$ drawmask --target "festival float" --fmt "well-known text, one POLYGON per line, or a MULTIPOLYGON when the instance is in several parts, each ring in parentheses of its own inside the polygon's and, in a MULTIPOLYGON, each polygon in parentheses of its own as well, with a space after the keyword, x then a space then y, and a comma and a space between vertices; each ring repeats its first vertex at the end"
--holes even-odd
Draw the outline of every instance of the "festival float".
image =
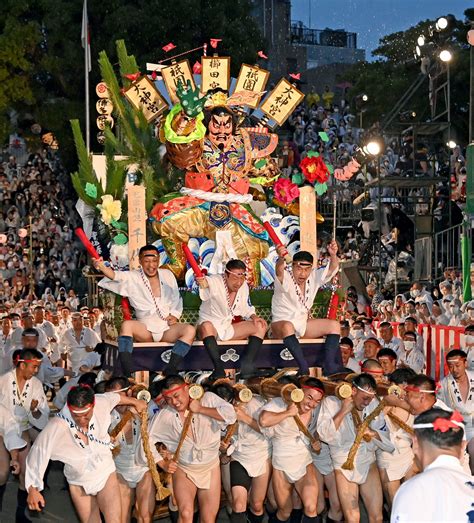
MULTIPOLYGON (((281 171, 278 153, 278 131, 305 96, 295 85, 300 75, 292 74, 279 80, 273 88, 268 89, 270 73, 258 65, 242 64, 237 78, 231 78, 231 58, 217 54, 218 40, 211 40, 212 55, 208 56, 206 44, 199 48, 166 57, 157 64, 147 64, 147 74, 142 73, 134 57, 128 54, 123 40, 117 42, 119 72, 115 71, 105 51, 98 56, 103 81, 96 87, 99 134, 97 138, 104 148, 104 155, 89 155, 77 120, 71 122, 79 160, 79 170, 71 175, 79 199, 77 208, 83 220, 83 239, 117 270, 137 269, 139 248, 148 242, 158 246, 162 266, 171 270, 180 283, 184 306, 183 320, 195 323, 200 302, 195 281, 195 273, 220 273, 228 259, 237 258, 245 261, 252 302, 261 316, 269 321, 274 268, 277 258, 275 244, 284 243, 290 256, 299 250, 310 251, 318 261, 316 227, 323 219, 316 210, 316 197, 325 193, 330 176, 346 181, 358 171, 360 164, 354 159, 343 169, 334 169, 317 151, 311 151, 291 173, 281 171), (186 56, 202 55, 192 66, 186 56)), ((159 343, 135 344, 134 353, 137 370, 158 370, 166 362, 168 350, 159 343)), ((340 294, 336 281, 318 292, 312 312, 314 316, 336 318, 340 294)), ((104 292, 104 308, 107 313, 107 335, 112 341, 117 335, 115 326, 133 313, 118 297, 104 292)), ((291 364, 291 356, 277 340, 266 340, 271 351, 264 352, 262 366, 280 367, 291 364)), ((189 352, 185 368, 206 368, 204 350, 189 352)), ((314 345, 318 340, 304 340, 309 361, 316 365, 314 345)), ((228 348, 230 367, 235 361, 239 346, 228 348)), ((163 47, 165 55, 175 48, 171 43, 163 47)), ((329 138, 322 131, 321 141, 329 138)))

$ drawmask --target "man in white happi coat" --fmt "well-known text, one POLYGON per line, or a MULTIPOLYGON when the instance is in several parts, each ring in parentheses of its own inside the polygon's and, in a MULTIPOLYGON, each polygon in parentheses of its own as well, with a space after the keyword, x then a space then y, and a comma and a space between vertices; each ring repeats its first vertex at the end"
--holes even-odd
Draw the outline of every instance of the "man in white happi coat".
POLYGON ((329 282, 339 271, 338 245, 333 239, 327 248, 330 258, 329 264, 320 268, 313 268, 314 262, 313 257, 309 252, 301 251, 294 255, 291 265, 286 265, 284 257, 287 251, 283 246, 277 247, 279 258, 276 265, 276 276, 274 284, 274 294, 272 300, 272 337, 283 339, 285 346, 292 354, 300 370, 300 374, 305 375, 309 373, 309 368, 304 356, 298 338, 317 338, 325 335, 324 373, 327 375, 339 372, 343 370, 341 355, 339 348, 340 325, 337 320, 311 318, 311 311, 315 297, 320 286, 329 282))
MULTIPOLYGON (((381 450, 376 450, 377 462, 385 498, 389 507, 391 507, 395 495, 402 481, 406 480, 413 476, 417 471, 417 467, 414 463, 414 454, 412 448, 412 435, 413 415, 408 411, 396 405, 391 405, 384 408, 384 415, 388 426, 390 439, 396 449, 392 452, 388 452, 381 450)), ((403 394, 403 390, 406 386, 408 382, 415 374, 411 369, 405 368, 401 368, 393 371, 389 374, 390 384, 399 386, 402 390, 400 394, 403 394)), ((385 397, 386 402, 390 398, 396 401, 398 397, 394 395, 390 395, 385 397)))
POLYGON ((441 381, 441 386, 437 396, 451 409, 457 411, 463 416, 465 435, 467 442, 467 450, 470 456, 471 470, 474 474, 474 371, 467 370, 467 355, 464 351, 457 349, 452 349, 446 356, 446 362, 450 373, 441 381))
POLYGON ((230 478, 232 505, 231 523, 246 523, 247 519, 252 523, 262 523, 264 516, 264 504, 271 474, 271 447, 269 439, 263 435, 258 424, 258 419, 261 409, 265 404, 265 400, 260 396, 254 395, 248 403, 239 402, 234 406, 237 417, 237 429, 225 453, 231 457, 230 468, 230 478))
POLYGON ((27 445, 26 441, 21 438, 21 433, 17 424, 11 413, 6 406, 0 404, 0 513, 2 512, 4 495, 11 467, 14 475, 19 474, 21 469, 19 458, 19 451, 27 445))
POLYGON ((63 356, 67 361, 67 366, 71 369, 74 374, 78 374, 81 361, 85 358, 87 354, 92 352, 100 340, 96 333, 88 327, 84 327, 83 318, 79 311, 72 314, 72 328, 66 330, 60 342, 60 350, 63 356))
POLYGON ((354 464, 352 470, 343 468, 357 436, 359 426, 378 406, 379 402, 376 398, 376 380, 371 376, 364 373, 359 375, 352 380, 352 396, 342 400, 334 396, 327 396, 322 403, 317 427, 321 440, 329 444, 331 456, 335 470, 337 490, 345 521, 359 521, 360 517, 358 501, 360 493, 371 521, 382 521, 383 494, 379 474, 377 469, 375 451, 379 449, 389 451, 394 449, 389 437, 387 426, 382 412, 372 421, 364 433, 369 440, 362 439, 354 459, 354 464))
POLYGON ((41 364, 42 356, 40 352, 35 349, 24 349, 15 353, 14 369, 0 376, 0 404, 7 408, 13 419, 15 430, 27 444, 18 453, 20 468, 16 515, 17 521, 27 521, 25 516, 26 502, 25 479, 26 459, 32 442, 36 439, 39 430, 43 429, 48 421, 49 411, 47 400, 44 393, 42 384, 35 376, 38 372, 41 364))
POLYGON ((43 305, 38 305, 33 308, 34 316, 34 326, 35 328, 39 327, 44 331, 48 339, 48 342, 51 343, 56 342, 58 339, 56 330, 53 324, 49 321, 45 319, 45 311, 43 305))
MULTIPOLYGON (((116 468, 120 492, 120 501, 122 509, 122 523, 130 522, 133 507, 135 506, 138 520, 142 523, 151 523, 155 507, 155 488, 151 474, 147 465, 138 462, 142 444, 140 419, 135 416, 132 410, 132 417, 115 437, 114 459, 116 468)), ((116 377, 107 381, 106 392, 114 392, 122 396, 131 396, 130 381, 124 377, 116 377)), ((109 430, 110 435, 113 430, 130 411, 129 407, 120 404, 112 412, 112 423, 109 430)))
MULTIPOLYGON (((26 329, 30 329, 34 328, 34 322, 33 317, 31 313, 25 310, 22 314, 21 326, 15 329, 12 334, 11 343, 11 351, 17 350, 23 348, 23 331, 26 329)), ((48 351, 49 345, 48 337, 45 332, 41 328, 37 328, 38 335, 37 348, 44 348, 48 351)))
POLYGON ((421 351, 418 344, 418 335, 413 331, 406 331, 403 335, 404 347, 405 349, 399 360, 400 364, 413 369, 417 373, 422 372, 425 366, 425 356, 422 348, 421 351))
MULTIPOLYGON (((337 491, 334 467, 332 462, 329 445, 323 441, 319 440, 320 449, 312 449, 313 464, 315 468, 319 491, 318 494, 318 513, 322 513, 326 509, 325 496, 325 488, 328 495, 329 506, 326 518, 326 523, 331 523, 343 520, 343 516, 340 502, 337 491)), ((317 429, 317 423, 321 409, 321 402, 315 410, 308 428, 311 433, 318 436, 317 429)), ((360 373, 360 366, 357 372, 360 373)))
POLYGON ((379 326, 379 330, 380 336, 379 341, 381 345, 381 348, 385 348, 392 349, 396 354, 399 358, 403 353, 404 349, 403 342, 400 338, 394 336, 393 329, 392 325, 388 322, 382 322, 379 326))
POLYGON ((219 449, 222 430, 237 420, 233 406, 212 392, 206 392, 200 400, 190 399, 188 391, 189 387, 180 376, 169 376, 163 380, 162 392, 167 405, 154 416, 149 429, 151 446, 154 451, 156 441, 163 443, 169 452, 174 454, 182 435, 183 425, 188 414, 192 416, 190 426, 180 451, 177 464, 174 460, 164 460, 157 452, 155 456, 158 466, 172 474, 172 484, 181 523, 191 523, 193 519, 195 500, 197 496, 200 510, 200 522, 205 523, 215 523, 220 504, 221 482, 219 456, 219 449))
POLYGON ((302 386, 305 395, 301 402, 288 404, 281 398, 274 398, 262 407, 259 419, 259 424, 264 435, 271 439, 272 445, 272 485, 278 509, 276 516, 276 521, 286 521, 290 518, 293 506, 292 497, 293 488, 297 492, 303 505, 303 512, 302 523, 314 523, 322 521, 321 516, 317 514, 318 499, 318 486, 312 457, 311 450, 319 446, 317 442, 311 443, 307 436, 300 430, 294 418, 298 416, 306 427, 310 425, 314 410, 324 396, 324 388, 320 380, 313 378, 307 378, 302 386))
POLYGON ((240 369, 242 378, 247 378, 255 373, 254 361, 262 345, 263 339, 267 330, 267 323, 255 313, 255 309, 250 302, 248 285, 246 281, 246 265, 240 260, 234 259, 227 262, 224 274, 197 278, 197 282, 200 288, 199 293, 202 302, 199 310, 198 333, 212 361, 214 368, 213 378, 225 377, 225 371, 220 352, 218 341, 241 340, 248 339, 248 344, 243 356, 240 369))
POLYGON ((0 335, 0 374, 2 374, 11 368, 11 362, 10 364, 11 356, 10 350, 11 348, 12 324, 11 319, 7 316, 1 320, 2 327, 0 335))
POLYGON ((100 522, 100 511, 107 522, 121 523, 121 506, 117 501, 120 495, 108 431, 111 421, 111 411, 119 404, 132 406, 139 412, 148 407, 144 401, 114 393, 108 393, 95 395, 92 388, 85 386, 74 387, 68 394, 67 404, 56 416, 51 419, 36 440, 27 459, 26 486, 28 493, 28 505, 31 510, 41 510, 46 504, 41 492, 44 487, 43 478, 49 459, 64 462, 64 473, 69 485, 70 494, 80 520, 86 522, 100 522))
POLYGON ((415 476, 400 487, 394 499, 391 515, 391 523, 440 522, 474 522, 474 478, 464 471, 459 459, 462 452, 464 430, 461 415, 456 412, 448 412, 438 408, 434 408, 416 416, 413 427, 415 432, 413 445, 414 453, 424 472, 415 476))
POLYGON ((123 372, 127 377, 131 374, 133 365, 132 361, 133 341, 142 342, 162 341, 174 344, 168 364, 164 371, 167 374, 177 373, 180 364, 190 349, 195 337, 195 328, 191 325, 179 322, 183 308, 182 300, 178 288, 176 279, 172 272, 166 269, 159 269, 160 257, 157 247, 151 245, 146 245, 139 250, 139 258, 140 266, 138 270, 126 271, 115 271, 110 267, 106 266, 102 259, 94 260, 94 267, 106 277, 99 282, 99 286, 128 298, 135 311, 137 320, 127 320, 122 323, 118 340, 118 349, 123 372))

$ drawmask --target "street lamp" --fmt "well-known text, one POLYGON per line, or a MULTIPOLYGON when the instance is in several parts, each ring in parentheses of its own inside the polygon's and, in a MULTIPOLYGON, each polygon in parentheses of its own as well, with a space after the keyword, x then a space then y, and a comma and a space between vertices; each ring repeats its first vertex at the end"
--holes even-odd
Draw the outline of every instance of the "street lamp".
POLYGON ((448 19, 445 17, 440 17, 437 21, 435 25, 435 27, 437 31, 441 31, 445 30, 448 26, 448 19))
POLYGON ((452 60, 453 56, 450 50, 445 49, 440 52, 439 57, 443 62, 448 63, 452 60))
POLYGON ((451 51, 447 49, 443 49, 439 54, 439 59, 446 64, 447 74, 447 112, 448 134, 448 143, 451 142, 451 98, 450 75, 450 63, 453 57, 453 55, 451 51))

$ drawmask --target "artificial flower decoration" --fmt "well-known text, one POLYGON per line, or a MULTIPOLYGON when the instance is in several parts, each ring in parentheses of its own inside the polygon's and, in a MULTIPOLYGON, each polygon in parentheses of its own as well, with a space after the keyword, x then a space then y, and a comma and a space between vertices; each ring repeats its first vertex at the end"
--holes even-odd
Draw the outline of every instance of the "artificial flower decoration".
POLYGON ((88 196, 92 198, 97 198, 97 189, 96 185, 89 182, 87 182, 85 187, 85 191, 88 196))
POLYGON ((287 205, 294 201, 299 195, 299 189, 297 185, 293 183, 287 178, 279 178, 276 182, 274 186, 274 194, 277 201, 281 202, 285 205, 287 205))
POLYGON ((97 206, 101 213, 101 218, 104 224, 109 225, 111 224, 112 220, 117 221, 119 220, 122 212, 121 205, 121 201, 113 199, 112 195, 103 195, 102 198, 102 204, 97 206))
POLYGON ((325 184, 329 177, 329 171, 323 159, 319 155, 315 157, 316 152, 310 151, 307 156, 300 163, 300 167, 307 181, 311 183, 316 183, 325 184))

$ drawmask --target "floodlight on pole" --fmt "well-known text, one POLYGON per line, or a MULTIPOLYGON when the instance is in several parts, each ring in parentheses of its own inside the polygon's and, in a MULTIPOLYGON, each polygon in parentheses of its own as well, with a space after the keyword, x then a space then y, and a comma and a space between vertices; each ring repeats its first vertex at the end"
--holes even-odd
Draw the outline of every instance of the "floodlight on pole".
POLYGON ((422 47, 425 43, 425 39, 424 35, 420 35, 417 40, 417 43, 419 47, 422 47))
POLYGON ((367 102, 368 100, 368 95, 366 94, 362 94, 362 98, 361 96, 363 102, 367 102))
POLYGON ((453 149, 457 147, 457 143, 453 140, 449 140, 446 145, 451 149, 453 149))
POLYGON ((439 57, 441 61, 446 62, 446 63, 451 61, 453 57, 453 56, 450 50, 445 49, 440 52, 439 57))
POLYGON ((379 142, 374 140, 373 140, 369 142, 368 142, 364 148, 368 154, 372 155, 373 156, 377 156, 381 151, 381 146, 379 142))
POLYGON ((441 31, 445 30, 448 26, 448 19, 445 17, 440 17, 437 21, 435 26, 437 31, 441 31))

